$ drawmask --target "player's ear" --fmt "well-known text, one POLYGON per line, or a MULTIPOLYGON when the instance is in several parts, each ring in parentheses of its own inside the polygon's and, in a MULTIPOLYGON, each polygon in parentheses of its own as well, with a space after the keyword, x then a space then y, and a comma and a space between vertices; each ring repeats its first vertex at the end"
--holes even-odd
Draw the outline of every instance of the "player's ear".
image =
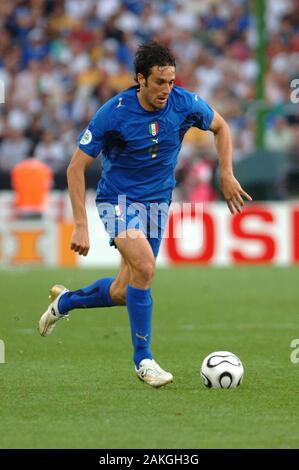
POLYGON ((137 77, 136 77, 138 82, 140 86, 141 87, 145 85, 146 81, 144 77, 141 73, 137 73, 137 77))

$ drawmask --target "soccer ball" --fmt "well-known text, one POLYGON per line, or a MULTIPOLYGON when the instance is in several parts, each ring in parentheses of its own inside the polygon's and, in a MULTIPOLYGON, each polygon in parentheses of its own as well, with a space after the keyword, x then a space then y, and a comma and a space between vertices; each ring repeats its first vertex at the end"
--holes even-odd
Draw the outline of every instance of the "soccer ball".
POLYGON ((208 355, 202 362, 200 373, 201 379, 204 385, 209 388, 237 388, 241 383, 243 378, 244 370, 243 366, 239 358, 233 353, 226 351, 217 351, 208 355))

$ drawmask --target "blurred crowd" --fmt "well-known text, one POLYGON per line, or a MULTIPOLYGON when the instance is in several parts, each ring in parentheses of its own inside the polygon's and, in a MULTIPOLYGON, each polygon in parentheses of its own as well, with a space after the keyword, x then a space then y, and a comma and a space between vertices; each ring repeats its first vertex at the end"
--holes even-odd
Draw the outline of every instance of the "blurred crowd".
MULTIPOLYGON (((48 165, 56 176, 63 174, 77 143, 77 138, 99 106, 121 90, 134 84, 133 75, 133 57, 138 45, 152 38, 167 45, 173 50, 177 60, 177 84, 197 93, 224 116, 231 127, 234 143, 234 160, 240 161, 256 150, 256 112, 260 103, 256 101, 256 82, 259 71, 256 55, 258 37, 256 19, 251 8, 255 2, 238 0, 11 0, 0 0, 0 77, 5 89, 5 103, 0 104, 0 173, 9 175, 13 168, 29 155, 48 165)), ((299 0, 267 0, 266 25, 267 31, 266 116, 265 149, 271 152, 280 152, 290 157, 299 170, 297 151, 299 144, 299 120, 296 114, 298 105, 290 103, 291 81, 299 76, 299 0)), ((212 136, 196 129, 189 132, 185 139, 177 174, 178 184, 175 198, 192 201, 218 199, 220 194, 214 189, 216 158, 212 136)))

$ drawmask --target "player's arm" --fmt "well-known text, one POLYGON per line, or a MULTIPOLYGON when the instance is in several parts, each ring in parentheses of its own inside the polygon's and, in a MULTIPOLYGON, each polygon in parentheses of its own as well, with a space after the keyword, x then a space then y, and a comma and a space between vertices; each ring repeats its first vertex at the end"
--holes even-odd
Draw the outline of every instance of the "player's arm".
POLYGON ((85 203, 85 170, 94 162, 94 158, 91 157, 78 148, 77 148, 73 155, 73 156, 67 170, 67 175, 68 187, 71 201, 74 220, 74 228, 71 239, 71 244, 70 248, 80 255, 86 256, 89 250, 90 244, 89 245, 88 224, 85 203))
POLYGON ((217 150, 220 168, 220 177, 221 189, 231 213, 241 212, 244 202, 243 198, 248 200, 252 200, 251 196, 245 192, 233 174, 232 157, 232 141, 229 126, 219 113, 214 110, 214 116, 211 124, 210 129, 214 134, 216 148, 217 150))

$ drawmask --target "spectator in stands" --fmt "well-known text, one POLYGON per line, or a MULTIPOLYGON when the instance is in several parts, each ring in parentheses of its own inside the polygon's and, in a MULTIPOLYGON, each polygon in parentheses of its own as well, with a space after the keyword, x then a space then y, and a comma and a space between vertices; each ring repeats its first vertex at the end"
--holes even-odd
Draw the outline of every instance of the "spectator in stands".
POLYGON ((187 185, 189 189, 187 193, 187 198, 188 202, 194 203, 201 202, 212 202, 217 200, 217 194, 212 184, 213 176, 213 164, 211 160, 207 154, 201 160, 197 160, 190 170, 187 181, 187 185))
POLYGON ((25 160, 17 164, 13 169, 11 173, 11 183, 15 193, 15 208, 17 218, 28 219, 34 219, 42 217, 48 203, 48 194, 53 182, 53 175, 50 167, 36 158, 31 153, 25 160))
POLYGON ((4 172, 9 173, 15 165, 23 160, 29 152, 31 145, 30 141, 25 137, 23 131, 17 127, 8 129, 5 137, 0 145, 0 170, 4 172))
POLYGON ((290 127, 289 127, 285 118, 280 116, 276 119, 274 127, 270 127, 266 132, 265 137, 265 146, 266 150, 274 152, 286 152, 292 148, 294 141, 294 136, 293 132, 290 127))
MULTIPOLYGON (((161 0, 153 2, 146 0, 79 0, 39 1, 25 0, 20 1, 0 0, 0 80, 4 82, 6 102, 0 107, 0 176, 9 181, 6 173, 28 153, 28 145, 34 147, 40 145, 45 150, 43 129, 54 132, 56 152, 59 147, 63 149, 63 159, 52 158, 55 173, 64 172, 70 151, 65 150, 64 122, 69 122, 67 133, 71 127, 76 135, 84 129, 97 108, 122 89, 130 85, 132 59, 139 43, 152 38, 172 48, 178 60, 176 85, 189 88, 217 108, 226 119, 232 130, 235 143, 234 161, 242 160, 256 148, 255 127, 257 108, 255 85, 259 69, 256 53, 257 39, 256 26, 249 0, 228 0, 224 2, 207 0, 161 0), (20 137, 12 136, 10 120, 22 119, 21 114, 25 115, 25 125, 18 129, 20 137), (25 143, 24 136, 30 141, 25 143)), ((299 63, 298 0, 277 1, 268 0, 266 16, 267 66, 265 81, 265 105, 273 114, 288 106, 288 115, 298 114, 298 106, 290 101, 290 82, 299 76, 299 63)), ((268 122, 269 126, 265 141, 269 150, 294 147, 290 122, 277 131, 274 119, 268 122)), ((183 181, 181 195, 189 190, 183 181)))
POLYGON ((45 130, 43 134, 41 142, 37 146, 35 150, 35 155, 37 159, 47 164, 51 168, 54 173, 58 172, 66 167, 68 163, 65 158, 64 150, 62 144, 58 141, 56 141, 53 132, 50 130, 45 130))

